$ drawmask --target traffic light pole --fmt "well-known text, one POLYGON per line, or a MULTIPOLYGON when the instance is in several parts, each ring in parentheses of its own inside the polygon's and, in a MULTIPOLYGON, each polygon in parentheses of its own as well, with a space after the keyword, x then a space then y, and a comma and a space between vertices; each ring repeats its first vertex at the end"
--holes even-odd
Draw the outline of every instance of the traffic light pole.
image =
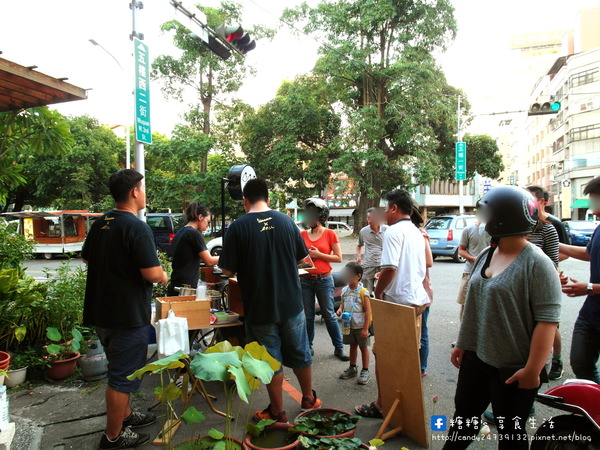
MULTIPOLYGON (((461 97, 459 94, 458 97, 457 122, 457 142, 462 142, 461 123, 461 97)), ((464 214, 463 188, 463 181, 461 178, 459 181, 459 191, 458 195, 459 203, 459 214, 464 214)), ((466 165, 466 160, 465 163, 466 165)))

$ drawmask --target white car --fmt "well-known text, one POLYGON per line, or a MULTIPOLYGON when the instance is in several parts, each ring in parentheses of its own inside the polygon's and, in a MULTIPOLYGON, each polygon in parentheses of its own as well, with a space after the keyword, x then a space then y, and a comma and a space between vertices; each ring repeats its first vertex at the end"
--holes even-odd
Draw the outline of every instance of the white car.
POLYGON ((209 252, 212 256, 220 256, 221 254, 223 243, 222 237, 218 237, 211 240, 207 243, 207 248, 209 252))

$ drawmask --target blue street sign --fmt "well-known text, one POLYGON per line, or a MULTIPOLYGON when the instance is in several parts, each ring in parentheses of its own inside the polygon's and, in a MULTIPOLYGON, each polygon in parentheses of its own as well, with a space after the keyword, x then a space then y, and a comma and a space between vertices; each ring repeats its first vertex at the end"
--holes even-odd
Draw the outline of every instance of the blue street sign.
POLYGON ((150 88, 149 61, 148 46, 138 39, 134 37, 135 84, 135 135, 138 142, 148 144, 152 144, 152 137, 150 115, 150 88))
POLYGON ((455 145, 455 179, 458 180, 466 180, 466 157, 467 147, 465 142, 457 142, 455 145))

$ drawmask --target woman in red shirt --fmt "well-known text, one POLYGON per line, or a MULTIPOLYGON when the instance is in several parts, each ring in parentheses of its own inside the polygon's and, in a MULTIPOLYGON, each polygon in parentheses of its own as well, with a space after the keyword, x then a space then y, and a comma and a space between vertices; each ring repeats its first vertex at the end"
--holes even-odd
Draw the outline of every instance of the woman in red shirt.
POLYGON ((321 314, 324 320, 334 348, 334 355, 343 361, 348 361, 349 357, 344 349, 340 327, 334 311, 334 286, 330 262, 342 262, 342 253, 338 237, 334 231, 324 227, 329 216, 329 208, 324 200, 317 198, 310 198, 304 201, 305 217, 304 223, 311 229, 300 232, 315 266, 309 273, 301 277, 301 282, 308 337, 312 353, 314 334, 315 306, 315 295, 320 306, 321 314))

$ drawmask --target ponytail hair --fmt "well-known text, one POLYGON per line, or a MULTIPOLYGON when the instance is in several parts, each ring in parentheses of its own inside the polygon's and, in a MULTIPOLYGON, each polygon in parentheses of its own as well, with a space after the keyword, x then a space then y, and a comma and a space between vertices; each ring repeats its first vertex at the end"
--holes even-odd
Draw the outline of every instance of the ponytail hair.
POLYGON ((206 217, 206 216, 210 215, 210 211, 207 206, 200 205, 198 201, 193 201, 189 203, 184 212, 186 223, 192 222, 198 218, 198 216, 206 217))

